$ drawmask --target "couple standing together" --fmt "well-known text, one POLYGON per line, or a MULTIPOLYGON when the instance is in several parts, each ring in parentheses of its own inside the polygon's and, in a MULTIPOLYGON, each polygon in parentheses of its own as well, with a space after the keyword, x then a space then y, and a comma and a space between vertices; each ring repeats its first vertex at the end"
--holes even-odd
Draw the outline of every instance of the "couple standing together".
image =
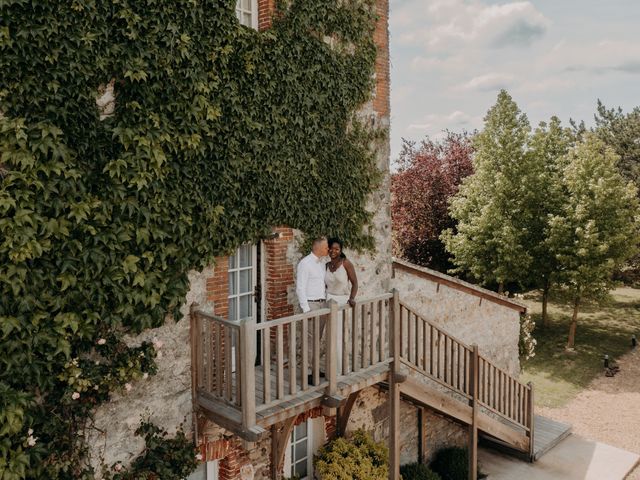
POLYGON ((328 300, 335 300, 340 306, 348 304, 354 307, 358 286, 357 277, 353 264, 348 260, 343 252, 343 243, 339 238, 333 238, 320 237, 313 240, 312 252, 300 261, 297 268, 296 291, 301 309, 304 313, 314 310, 326 308, 328 300))

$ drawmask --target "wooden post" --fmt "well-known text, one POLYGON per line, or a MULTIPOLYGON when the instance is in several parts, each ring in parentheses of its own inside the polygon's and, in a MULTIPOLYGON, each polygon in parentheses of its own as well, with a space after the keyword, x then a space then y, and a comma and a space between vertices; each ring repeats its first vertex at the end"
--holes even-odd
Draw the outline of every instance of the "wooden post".
POLYGON ((534 425, 535 421, 534 412, 534 387, 532 381, 527 384, 530 389, 529 394, 527 400, 527 422, 529 429, 529 461, 532 462, 535 460, 534 441, 534 425))
POLYGON ((327 342, 326 349, 326 363, 325 367, 328 383, 328 396, 332 397, 337 394, 337 365, 338 331, 338 303, 333 299, 328 302, 330 311, 327 327, 327 333, 325 341, 327 342))
POLYGON ((256 418, 255 391, 256 387, 255 380, 255 340, 256 342, 255 328, 256 324, 254 318, 249 318, 242 321, 240 325, 240 370, 241 392, 242 424, 245 431, 247 431, 256 425, 256 418))
POLYGON ((400 338, 399 334, 400 314, 399 290, 393 289, 393 296, 390 305, 390 326, 389 331, 391 339, 391 355, 392 359, 389 380, 390 387, 389 392, 390 399, 389 404, 389 417, 390 421, 389 444, 390 459, 389 472, 389 480, 399 480, 400 474, 400 387, 397 381, 400 368, 400 338))
POLYGON ((418 407, 418 430, 419 434, 418 455, 418 462, 422 464, 426 464, 426 453, 427 449, 426 440, 426 411, 424 407, 418 407))
POLYGON ((471 423, 469 427, 469 480, 477 480, 477 455, 478 437, 477 418, 478 412, 479 356, 478 345, 472 345, 472 355, 470 369, 472 416, 471 423))

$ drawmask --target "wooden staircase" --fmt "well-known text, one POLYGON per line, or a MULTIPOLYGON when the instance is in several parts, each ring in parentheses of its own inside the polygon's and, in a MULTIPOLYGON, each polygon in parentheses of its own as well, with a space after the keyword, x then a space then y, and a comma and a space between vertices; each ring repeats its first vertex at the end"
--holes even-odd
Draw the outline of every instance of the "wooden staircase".
MULTIPOLYGON (((330 308, 260 323, 251 318, 232 322, 204 312, 196 304, 191 308, 192 367, 194 407, 211 420, 251 442, 256 441, 271 427, 273 440, 286 436, 298 414, 320 405, 338 409, 338 430, 343 431, 358 392, 372 385, 381 384, 388 386, 390 395, 390 478, 399 479, 399 422, 400 398, 431 408, 469 426, 472 473, 473 479, 479 434, 497 441, 533 460, 534 442, 533 385, 523 384, 482 355, 476 346, 467 345, 416 313, 400 300, 398 291, 360 301, 354 307, 340 307, 332 301, 330 308), (323 345, 326 352, 324 360, 321 355, 323 345)), ((278 459, 282 452, 276 449, 274 454, 278 459)))

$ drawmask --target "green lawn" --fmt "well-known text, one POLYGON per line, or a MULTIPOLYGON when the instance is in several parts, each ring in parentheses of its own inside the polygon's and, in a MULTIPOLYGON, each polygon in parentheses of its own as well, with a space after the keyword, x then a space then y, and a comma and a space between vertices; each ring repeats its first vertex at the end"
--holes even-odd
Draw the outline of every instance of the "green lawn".
POLYGON ((579 313, 575 353, 565 353, 565 348, 571 315, 571 308, 557 299, 549 303, 550 324, 546 329, 541 326, 541 307, 540 296, 535 292, 525 295, 525 301, 537 325, 533 335, 538 341, 535 358, 523 362, 523 373, 520 378, 525 382, 532 381, 535 385, 535 394, 536 404, 552 407, 562 406, 588 385, 591 380, 603 372, 603 355, 608 354, 610 359, 616 359, 630 350, 631 336, 634 332, 640 340, 640 289, 626 288, 618 288, 612 292, 610 298, 599 305, 585 305, 579 313))

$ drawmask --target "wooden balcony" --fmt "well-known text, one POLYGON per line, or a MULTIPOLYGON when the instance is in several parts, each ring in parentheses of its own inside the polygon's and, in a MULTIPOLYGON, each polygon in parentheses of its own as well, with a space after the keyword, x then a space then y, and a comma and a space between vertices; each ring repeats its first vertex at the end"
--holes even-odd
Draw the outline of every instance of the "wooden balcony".
POLYGON ((470 450, 475 453, 478 431, 507 445, 532 459, 534 442, 533 387, 522 383, 479 354, 477 347, 464 344, 435 324, 421 317, 400 301, 398 291, 359 301, 353 308, 332 303, 325 309, 260 323, 250 319, 233 322, 205 313, 196 306, 192 310, 192 353, 194 401, 211 420, 251 442, 258 440, 268 427, 290 422, 300 413, 317 406, 338 407, 338 430, 342 432, 358 391, 378 383, 390 389, 391 465, 397 465, 399 448, 394 430, 399 428, 399 402, 400 396, 419 405, 428 406, 469 425, 471 433, 470 450))

